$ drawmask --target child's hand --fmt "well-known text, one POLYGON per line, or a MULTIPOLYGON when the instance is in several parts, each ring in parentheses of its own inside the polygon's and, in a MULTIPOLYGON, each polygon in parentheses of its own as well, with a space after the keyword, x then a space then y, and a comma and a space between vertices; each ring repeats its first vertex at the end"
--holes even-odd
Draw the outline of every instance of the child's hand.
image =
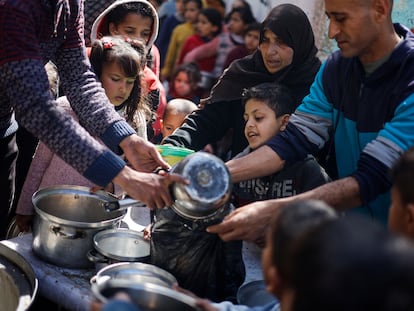
POLYGON ((151 238, 151 224, 150 224, 146 226, 143 232, 143 236, 145 240, 150 240, 151 238))

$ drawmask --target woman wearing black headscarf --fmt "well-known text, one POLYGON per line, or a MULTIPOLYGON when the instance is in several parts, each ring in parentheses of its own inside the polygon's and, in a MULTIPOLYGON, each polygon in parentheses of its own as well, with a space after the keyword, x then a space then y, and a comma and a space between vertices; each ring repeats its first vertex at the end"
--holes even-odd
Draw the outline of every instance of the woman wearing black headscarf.
POLYGON ((220 140, 226 134, 229 129, 233 129, 232 143, 230 147, 232 157, 247 147, 247 142, 244 136, 244 125, 242 99, 243 89, 265 82, 277 82, 289 87, 296 97, 298 106, 307 94, 321 63, 316 56, 317 50, 314 41, 314 35, 309 21, 305 13, 297 6, 290 4, 283 4, 273 8, 261 25, 261 31, 259 49, 251 55, 233 62, 223 74, 213 89, 203 109, 197 111, 188 117, 183 125, 170 136, 165 139, 163 143, 199 150, 208 144, 220 140))

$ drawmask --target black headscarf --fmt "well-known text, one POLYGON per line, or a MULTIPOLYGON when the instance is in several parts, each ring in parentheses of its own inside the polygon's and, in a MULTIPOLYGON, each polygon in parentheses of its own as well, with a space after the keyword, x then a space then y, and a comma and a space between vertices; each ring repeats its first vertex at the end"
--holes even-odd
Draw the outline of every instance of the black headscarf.
POLYGON ((233 62, 230 66, 223 74, 212 90, 209 102, 228 101, 239 99, 244 88, 248 88, 261 83, 268 82, 276 82, 281 83, 290 88, 295 95, 298 103, 309 93, 309 89, 321 64, 320 60, 316 57, 317 49, 315 45, 313 30, 306 14, 297 6, 290 4, 283 4, 273 8, 265 19, 261 25, 261 31, 260 40, 262 41, 265 30, 270 30, 283 40, 286 44, 294 50, 293 60, 291 64, 285 68, 273 74, 269 73, 264 64, 261 52, 258 50, 251 55, 233 62))

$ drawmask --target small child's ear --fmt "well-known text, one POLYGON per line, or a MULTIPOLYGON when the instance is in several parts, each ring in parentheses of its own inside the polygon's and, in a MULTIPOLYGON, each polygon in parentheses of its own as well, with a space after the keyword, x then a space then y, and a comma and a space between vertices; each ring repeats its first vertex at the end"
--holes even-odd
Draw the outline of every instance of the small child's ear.
POLYGON ((280 131, 284 131, 285 130, 290 118, 290 114, 286 114, 282 116, 282 123, 280 129, 280 131))
POLYGON ((406 213, 405 218, 406 231, 410 238, 414 238, 414 203, 407 203, 405 207, 406 213))
POLYGON ((162 130, 163 126, 163 119, 160 119, 160 127, 162 130))

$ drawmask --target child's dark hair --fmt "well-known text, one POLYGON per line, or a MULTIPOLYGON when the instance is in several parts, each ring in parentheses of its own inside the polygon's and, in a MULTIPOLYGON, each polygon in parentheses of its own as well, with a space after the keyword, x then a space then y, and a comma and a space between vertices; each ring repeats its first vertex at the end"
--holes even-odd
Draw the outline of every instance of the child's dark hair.
POLYGON ((237 7, 233 9, 227 14, 227 15, 225 20, 227 24, 229 21, 231 16, 235 13, 239 13, 240 16, 242 20, 245 25, 248 25, 252 23, 257 22, 253 15, 251 10, 250 7, 237 7))
POLYGON ((255 31, 259 32, 260 35, 261 28, 261 24, 257 22, 252 22, 254 23, 250 23, 246 29, 245 34, 246 34, 251 31, 255 31))
POLYGON ((217 30, 213 35, 214 37, 221 33, 223 24, 223 20, 222 16, 219 11, 213 8, 204 8, 206 9, 202 9, 199 14, 204 15, 207 19, 212 25, 217 26, 217 30))
POLYGON ((184 0, 184 5, 186 5, 188 3, 192 2, 196 4, 197 8, 201 10, 203 8, 203 4, 201 0, 184 0))
POLYGON ((126 117, 127 121, 132 122, 137 108, 146 109, 142 94, 141 80, 143 64, 143 59, 145 59, 145 46, 139 41, 134 41, 118 37, 107 36, 95 41, 92 44, 90 56, 90 60, 93 70, 100 80, 101 78, 103 65, 106 64, 115 63, 119 65, 125 76, 130 77, 136 77, 133 88, 129 97, 121 106, 126 106, 126 117))
POLYGON ((135 13, 135 15, 138 11, 141 16, 151 18, 154 23, 154 17, 153 12, 150 6, 149 7, 150 3, 138 2, 130 2, 122 4, 117 6, 107 14, 107 18, 108 24, 112 23, 116 25, 123 21, 126 15, 130 13, 135 13))
POLYGON ((280 84, 273 82, 263 83, 244 90, 242 96, 244 105, 248 100, 253 99, 264 101, 275 113, 277 117, 286 114, 292 114, 295 110, 297 105, 295 99, 292 94, 290 90, 286 87, 280 84))
POLYGON ((402 156, 395 162, 390 171, 391 181, 393 185, 398 191, 400 195, 402 203, 406 204, 410 203, 414 203, 414 193, 412 185, 414 178, 414 147, 412 147, 404 152, 402 156))
POLYGON ((175 79, 180 72, 185 72, 187 75, 191 85, 194 89, 196 88, 198 84, 201 80, 201 74, 199 69, 196 63, 184 63, 177 67, 175 69, 171 77, 170 82, 170 87, 174 88, 173 87, 175 79))

